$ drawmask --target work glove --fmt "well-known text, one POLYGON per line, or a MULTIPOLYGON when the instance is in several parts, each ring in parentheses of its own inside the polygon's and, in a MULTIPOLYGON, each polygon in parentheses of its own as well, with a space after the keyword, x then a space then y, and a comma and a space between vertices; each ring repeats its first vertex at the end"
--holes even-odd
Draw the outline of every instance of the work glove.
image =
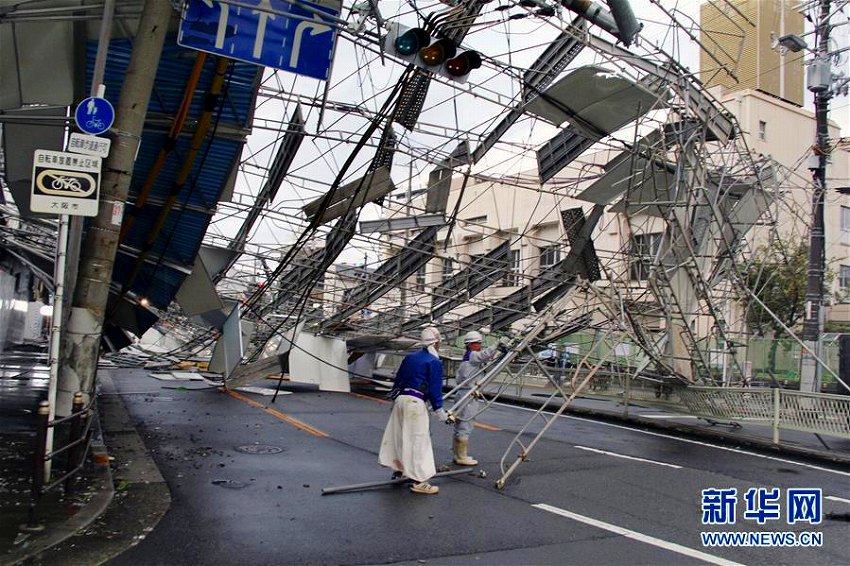
POLYGON ((433 412, 434 417, 438 419, 441 422, 448 422, 449 418, 449 416, 447 412, 442 408, 439 409, 434 411, 433 412))
POLYGON ((499 339, 497 346, 498 350, 504 354, 510 350, 511 342, 510 337, 504 336, 499 339))

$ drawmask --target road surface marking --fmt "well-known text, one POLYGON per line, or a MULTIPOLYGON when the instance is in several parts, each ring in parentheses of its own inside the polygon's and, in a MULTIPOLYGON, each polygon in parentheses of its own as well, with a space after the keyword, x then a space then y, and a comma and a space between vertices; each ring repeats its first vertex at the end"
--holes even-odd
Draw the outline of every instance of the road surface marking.
POLYGON ((723 566, 741 566, 739 563, 670 542, 598 520, 545 504, 532 504, 533 507, 602 529, 635 540, 706 562, 723 566))
POLYGON ((244 396, 231 390, 225 392, 232 397, 253 406, 261 409, 265 412, 297 428, 317 437, 328 437, 328 434, 313 427, 295 418, 280 412, 272 408, 266 406, 254 400, 244 396))
POLYGON ((370 396, 353 392, 349 392, 349 394, 356 397, 373 401, 378 403, 387 404, 391 403, 391 401, 370 396))
MULTIPOLYGON (((660 433, 638 429, 577 416, 561 414, 561 417, 625 430, 637 433, 669 439, 673 439, 681 442, 703 446, 731 452, 798 466, 834 474, 850 477, 850 472, 845 472, 826 468, 814 465, 756 453, 740 449, 732 448, 660 433)), ((518 409, 531 412, 537 412, 537 410, 503 403, 497 403, 495 404, 509 408, 518 409)))
POLYGON ((825 498, 826 499, 839 502, 850 504, 850 500, 834 496, 824 496, 825 498))
POLYGON ((621 454, 588 447, 575 445, 574 448, 615 457, 664 466, 676 469, 682 469, 682 466, 662 462, 636 457, 621 454))

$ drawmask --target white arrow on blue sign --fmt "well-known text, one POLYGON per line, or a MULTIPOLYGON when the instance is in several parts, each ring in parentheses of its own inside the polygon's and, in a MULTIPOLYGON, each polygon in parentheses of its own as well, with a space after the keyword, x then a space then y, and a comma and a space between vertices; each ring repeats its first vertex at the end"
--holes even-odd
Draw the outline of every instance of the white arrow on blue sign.
POLYGON ((255 64, 283 70, 327 81, 337 33, 332 25, 333 18, 339 18, 342 0, 319 0, 294 4, 278 0, 246 0, 237 6, 222 1, 208 0, 189 0, 184 7, 178 37, 178 45, 255 64), (327 19, 316 12, 328 15, 327 19), (257 8, 244 6, 250 4, 257 8))
POLYGON ((115 112, 111 103, 104 98, 96 97, 90 97, 83 100, 77 107, 75 111, 75 120, 79 129, 85 133, 95 135, 101 134, 106 131, 112 126, 115 116, 115 112))

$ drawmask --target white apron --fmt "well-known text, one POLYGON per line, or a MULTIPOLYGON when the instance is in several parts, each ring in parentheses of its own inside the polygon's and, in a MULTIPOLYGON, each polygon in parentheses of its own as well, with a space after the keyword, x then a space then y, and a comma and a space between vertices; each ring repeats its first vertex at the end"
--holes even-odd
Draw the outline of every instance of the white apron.
POLYGON ((407 477, 419 482, 426 481, 436 473, 433 451, 429 430, 430 423, 428 411, 424 401, 409 395, 399 395, 394 402, 393 408, 383 436, 379 453, 379 464, 403 473, 407 477))

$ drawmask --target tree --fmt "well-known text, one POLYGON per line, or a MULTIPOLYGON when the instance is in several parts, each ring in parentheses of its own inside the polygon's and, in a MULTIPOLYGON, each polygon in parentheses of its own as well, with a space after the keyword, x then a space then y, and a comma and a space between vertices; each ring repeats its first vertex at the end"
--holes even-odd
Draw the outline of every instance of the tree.
MULTIPOLYGON (((749 328, 759 336, 770 334, 775 338, 784 332, 783 325, 796 333, 800 331, 805 312, 809 245, 808 240, 803 238, 793 241, 784 241, 776 238, 768 244, 758 248, 753 258, 744 269, 742 275, 745 283, 765 306, 753 300, 747 300, 746 311, 746 318, 749 328)), ((769 354, 769 370, 772 374, 775 369, 778 340, 774 339, 771 344, 769 354)), ((825 287, 831 282, 833 275, 829 270, 824 276, 825 287)))

